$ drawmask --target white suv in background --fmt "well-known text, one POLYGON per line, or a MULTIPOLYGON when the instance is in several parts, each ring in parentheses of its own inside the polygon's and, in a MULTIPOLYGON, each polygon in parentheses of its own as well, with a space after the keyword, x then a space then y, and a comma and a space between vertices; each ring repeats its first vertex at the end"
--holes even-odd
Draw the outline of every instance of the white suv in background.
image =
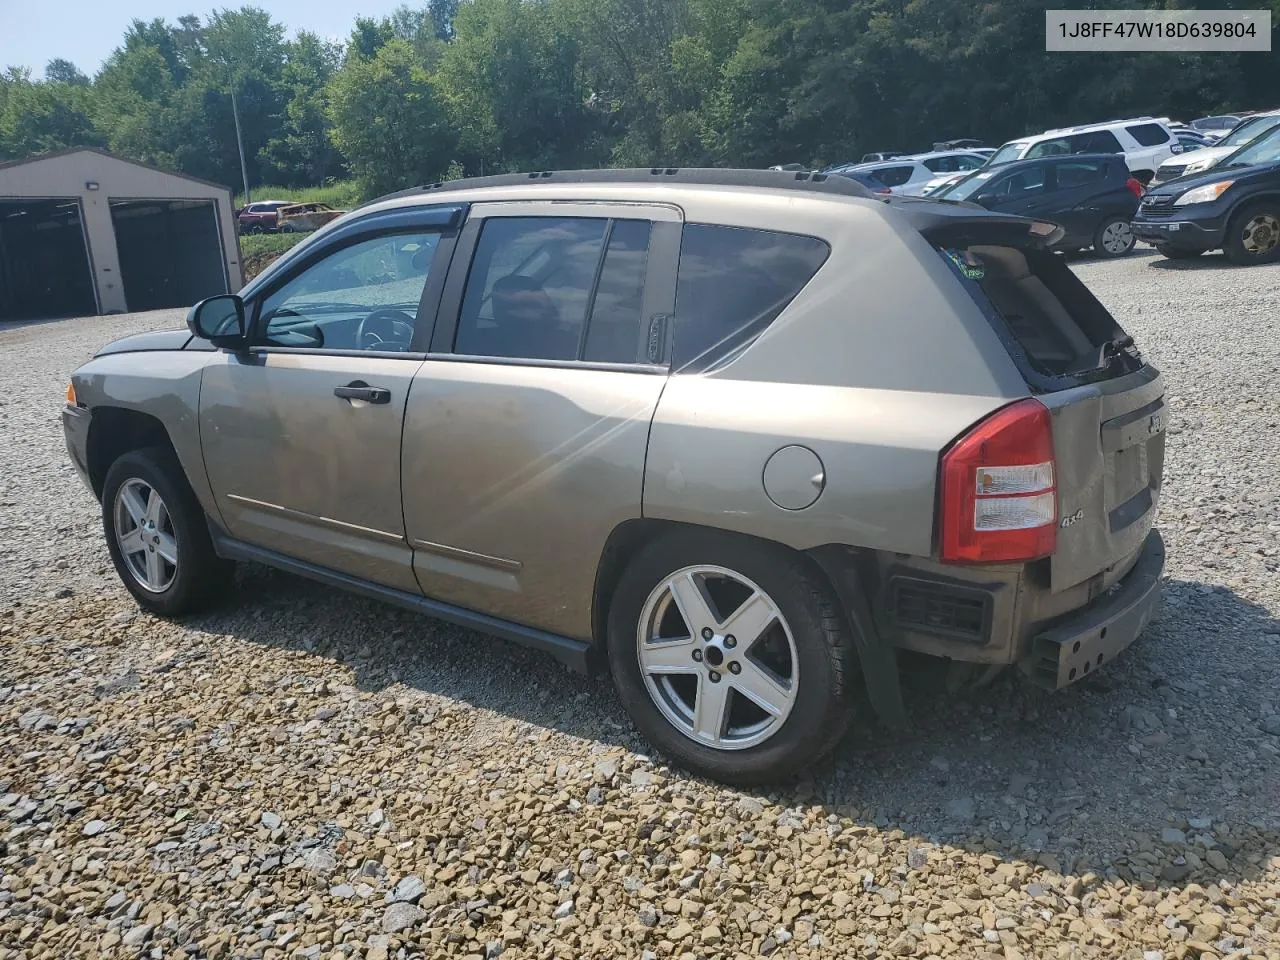
POLYGON ((1253 115, 1243 120, 1229 133, 1210 146, 1165 161, 1157 170, 1152 185, 1209 170, 1238 149, 1253 140, 1268 133, 1280 124, 1280 110, 1253 115))
POLYGON ((1139 117, 1131 119, 1049 130, 1041 134, 1011 141, 1001 146, 987 163, 992 166, 1017 160, 1084 153, 1122 153, 1133 176, 1146 184, 1161 164, 1170 157, 1183 152, 1184 148, 1166 123, 1159 118, 1139 117))

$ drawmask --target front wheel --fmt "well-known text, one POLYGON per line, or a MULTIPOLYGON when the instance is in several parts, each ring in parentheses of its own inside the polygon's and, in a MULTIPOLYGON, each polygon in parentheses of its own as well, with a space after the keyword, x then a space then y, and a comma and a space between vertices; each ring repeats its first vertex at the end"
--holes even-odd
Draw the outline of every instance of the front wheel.
POLYGON ((611 603, 608 636, 611 670, 625 705, 640 731, 669 758, 690 770, 723 781, 744 784, 772 781, 798 772, 822 758, 838 741, 851 721, 850 687, 853 681, 855 657, 847 625, 830 588, 804 560, 784 549, 723 535, 693 532, 673 534, 648 545, 630 564, 611 603))
POLYGON ((175 456, 165 448, 155 447, 132 451, 119 457, 107 472, 102 491, 103 523, 109 553, 122 582, 142 607, 161 616, 178 616, 203 608, 229 585, 233 571, 232 564, 215 555, 203 512, 175 456))
POLYGON ((1103 222, 1098 228, 1095 234, 1093 247, 1096 254, 1101 257, 1112 258, 1126 255, 1133 250, 1136 240, 1129 221, 1121 217, 1113 217, 1103 222))
POLYGON ((1224 249, 1229 259, 1238 264, 1247 265, 1275 262, 1280 257, 1280 203, 1273 200, 1264 200, 1243 206, 1232 218, 1227 227, 1224 249))

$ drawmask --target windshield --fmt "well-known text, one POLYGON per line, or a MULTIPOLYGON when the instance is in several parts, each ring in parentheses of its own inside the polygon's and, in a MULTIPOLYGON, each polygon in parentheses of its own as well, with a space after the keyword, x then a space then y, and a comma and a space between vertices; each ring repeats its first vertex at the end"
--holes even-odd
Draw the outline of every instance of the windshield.
POLYGON ((1243 167, 1280 161, 1280 126, 1277 126, 1247 146, 1239 150, 1225 160, 1223 166, 1228 167, 1243 167))
POLYGON ((986 166, 994 166, 1000 164, 1011 162, 1020 158, 1021 152, 1025 147, 1025 143, 1015 141, 1001 146, 987 161, 986 166))
POLYGON ((1264 134, 1280 124, 1280 116, 1268 116, 1266 117, 1256 117, 1243 122, 1215 146, 1221 147, 1239 147, 1264 134))
POLYGON ((972 173, 957 182, 943 186, 933 194, 933 198, 960 201, 968 200, 982 188, 990 179, 996 175, 997 171, 982 168, 972 173))

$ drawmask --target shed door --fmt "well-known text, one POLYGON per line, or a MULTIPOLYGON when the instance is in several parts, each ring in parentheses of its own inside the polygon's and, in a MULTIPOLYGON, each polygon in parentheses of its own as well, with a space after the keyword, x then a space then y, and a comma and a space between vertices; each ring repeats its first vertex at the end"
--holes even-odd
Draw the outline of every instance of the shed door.
POLYGON ((112 200, 110 204, 127 306, 132 311, 188 306, 207 297, 228 292, 225 263, 214 201, 139 200, 112 200))
POLYGON ((93 282, 82 224, 79 201, 74 198, 0 200, 0 321, 8 320, 91 315, 97 313, 93 282))

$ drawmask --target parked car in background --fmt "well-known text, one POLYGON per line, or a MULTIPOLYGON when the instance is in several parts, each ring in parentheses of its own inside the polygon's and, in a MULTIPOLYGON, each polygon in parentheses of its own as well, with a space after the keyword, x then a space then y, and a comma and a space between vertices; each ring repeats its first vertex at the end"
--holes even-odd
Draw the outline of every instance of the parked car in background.
POLYGON ((881 195, 889 195, 893 193, 892 189, 877 179, 871 174, 854 169, 839 171, 833 175, 847 178, 860 184, 872 192, 881 195))
POLYGON ((1215 143, 1212 138, 1188 128, 1174 128, 1173 132, 1178 141, 1183 147, 1185 153, 1211 146, 1215 143))
POLYGON ((801 172, 810 169, 803 164, 797 163, 786 163, 771 166, 768 169, 776 171, 793 172, 801 172))
POLYGON ((289 206, 292 201, 280 200, 270 200, 250 203, 236 212, 237 226, 241 234, 254 234, 277 231, 279 225, 277 212, 283 207, 289 206))
POLYGON ((1200 118, 1189 122, 1192 128, 1215 139, 1219 139, 1227 134, 1249 114, 1218 115, 1200 118))
POLYGON ((994 211, 1050 221, 1063 227, 1063 234, 1053 245, 1058 250, 1075 250, 1091 247, 1100 257, 1117 257, 1129 253, 1136 244, 1130 225, 1144 188, 1129 171, 1123 157, 1113 154, 1087 154, 1017 161, 999 166, 983 168, 933 194, 933 199, 974 202, 994 211))
POLYGON ((983 149, 985 145, 982 140, 970 138, 961 138, 959 139, 935 142, 932 147, 932 151, 937 152, 959 150, 972 150, 983 149))
POLYGON ((279 228, 281 232, 289 233, 313 231, 343 215, 348 211, 335 209, 325 203, 311 202, 284 206, 278 210, 279 228))
MULTIPOLYGON (((863 696, 882 717, 904 721, 898 650, 990 667, 1020 664, 1033 684, 1055 691, 1112 664, 1158 613, 1165 551, 1157 530, 1167 414, 1162 379, 1103 305, 1060 258, 1042 248, 1055 226, 967 206, 873 198, 847 179, 767 171, 639 169, 516 175, 441 183, 369 204, 287 253, 237 295, 214 296, 191 309, 187 330, 147 334, 111 344, 73 374, 62 416, 71 461, 100 501, 106 546, 121 580, 144 610, 170 617, 192 612, 233 586, 232 560, 251 560, 536 648, 580 669, 607 667, 637 728, 669 758, 703 775, 744 784, 778 780, 808 768, 838 744, 863 696), (388 280, 374 268, 412 237, 418 268, 388 280)), ((499 651, 474 639, 476 669, 512 670, 499 651)))
POLYGON ((1184 149, 1167 125, 1157 118, 1140 117, 1131 119, 1051 130, 1038 135, 1020 138, 1002 145, 988 162, 993 165, 1025 159, 1035 159, 1047 156, 1087 153, 1110 153, 1123 154, 1130 170, 1139 181, 1145 183, 1153 177, 1160 164, 1174 154, 1181 154, 1184 149))
POLYGON ((908 155, 901 151, 880 151, 864 154, 858 163, 870 163, 889 160, 908 155))
POLYGON ((1210 169, 1242 147, 1280 125, 1280 111, 1253 115, 1241 121, 1231 132, 1211 146, 1195 152, 1191 157, 1185 154, 1171 158, 1161 165, 1150 184, 1154 185, 1210 169))
POLYGON ((849 168, 853 171, 868 174, 892 189, 895 195, 920 195, 926 184, 940 175, 960 173, 977 169, 987 161, 984 155, 969 151, 946 151, 908 156, 889 161, 872 164, 861 164, 849 168))
POLYGON ((1132 224, 1135 235, 1155 245, 1162 255, 1173 259, 1192 258, 1212 249, 1221 249, 1237 264, 1258 264, 1280 261, 1280 125, 1229 155, 1210 170, 1182 177, 1156 187, 1145 194, 1132 224))

